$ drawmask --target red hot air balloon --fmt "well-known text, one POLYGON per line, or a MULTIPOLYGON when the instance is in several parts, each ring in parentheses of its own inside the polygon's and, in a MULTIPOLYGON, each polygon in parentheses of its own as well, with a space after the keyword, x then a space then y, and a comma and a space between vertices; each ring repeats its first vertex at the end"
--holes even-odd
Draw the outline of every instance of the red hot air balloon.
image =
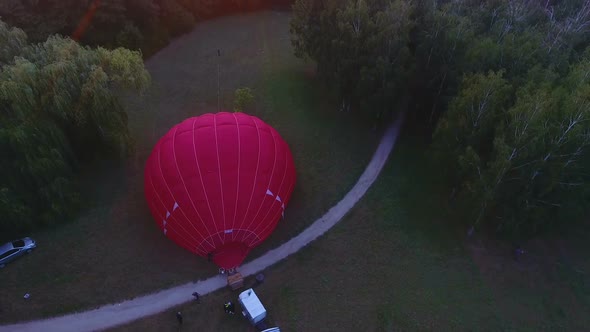
POLYGON ((227 270, 236 268, 242 263, 249 251, 268 237, 282 218, 296 181, 294 163, 289 147, 276 130, 257 118, 246 114, 221 112, 190 118, 175 126, 159 140, 147 161, 145 172, 145 194, 152 214, 164 234, 182 247, 198 255, 210 258, 220 267, 227 270))

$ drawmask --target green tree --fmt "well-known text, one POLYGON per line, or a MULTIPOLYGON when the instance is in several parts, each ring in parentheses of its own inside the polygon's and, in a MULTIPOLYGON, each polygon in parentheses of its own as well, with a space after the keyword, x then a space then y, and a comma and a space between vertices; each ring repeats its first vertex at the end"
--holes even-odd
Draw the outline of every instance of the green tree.
POLYGON ((246 87, 244 88, 240 88, 236 89, 235 93, 234 104, 234 112, 241 112, 250 104, 254 101, 254 97, 250 88, 246 87))
POLYGON ((23 1, 17 0, 6 0, 4 1, 0 1, 0 16, 2 20, 8 22, 12 25, 19 26, 29 26, 28 21, 29 22, 33 19, 33 15, 27 8, 23 1))
POLYGON ((116 44, 120 47, 124 47, 129 49, 136 50, 140 49, 143 44, 143 40, 144 38, 142 33, 137 27, 130 23, 128 23, 116 37, 116 44))
POLYGON ((318 74, 327 85, 333 87, 338 96, 342 101, 342 109, 348 109, 352 106, 359 106, 378 115, 386 111, 390 111, 397 96, 404 95, 402 82, 411 70, 409 45, 411 32, 414 23, 412 18, 413 8, 410 2, 398 0, 380 1, 363 0, 325 1, 298 0, 293 7, 294 14, 291 23, 292 42, 297 56, 310 58, 316 61, 318 74))
POLYGON ((94 5, 97 5, 96 9, 91 19, 89 28, 83 35, 81 40, 85 43, 91 45, 100 45, 104 47, 113 48, 117 44, 116 39, 125 26, 131 24, 127 17, 127 12, 124 0, 101 0, 100 2, 92 3, 89 8, 94 5))
POLYGON ((15 56, 19 55, 24 47, 27 45, 27 36, 22 30, 14 28, 9 28, 4 22, 0 21, 0 45, 3 45, 0 49, 0 67, 12 62, 15 56))
POLYGON ((358 86, 358 94, 366 97, 360 98, 363 108, 372 110, 379 118, 382 114, 390 112, 398 99, 405 98, 409 93, 412 87, 414 68, 411 51, 409 46, 411 41, 410 35, 415 23, 413 18, 414 8, 410 2, 402 1, 390 1, 383 10, 376 13, 374 20, 375 30, 368 35, 365 47, 373 50, 367 60, 361 68, 358 86))
POLYGON ((88 4, 91 0, 43 0, 23 1, 7 0, 5 1, 0 1, 0 15, 4 21, 13 26, 17 26, 25 31, 31 41, 36 42, 44 41, 49 35, 57 33, 66 34, 71 33, 87 8, 88 4))
POLYGON ((537 68, 530 71, 526 84, 519 88, 513 102, 505 82, 496 75, 490 74, 486 77, 480 74, 465 79, 459 94, 453 101, 448 111, 440 121, 434 137, 439 159, 449 166, 449 172, 459 189, 458 202, 462 209, 464 221, 476 226, 486 223, 505 235, 515 237, 529 236, 559 224, 566 214, 573 219, 581 217, 583 210, 577 208, 587 199, 587 176, 584 170, 590 142, 590 127, 588 123, 590 108, 590 62, 586 59, 571 67, 568 75, 562 79, 553 71, 537 68), (482 105, 487 105, 484 113, 480 112, 482 105))
POLYGON ((463 79, 458 96, 454 98, 443 118, 441 118, 434 133, 434 149, 442 160, 446 159, 445 165, 447 165, 451 176, 455 178, 460 174, 456 173, 461 170, 457 162, 469 147, 485 161, 489 156, 491 150, 495 130, 497 122, 509 105, 511 97, 511 87, 503 77, 503 72, 490 72, 486 75, 480 73, 467 76, 463 79))
POLYGON ((488 171, 488 165, 494 157, 494 145, 499 143, 494 138, 496 127, 511 101, 511 87, 503 77, 503 72, 490 72, 486 75, 478 74, 466 76, 461 85, 459 95, 453 99, 444 117, 440 119, 433 138, 435 155, 442 165, 446 166, 446 175, 459 193, 459 200, 463 202, 463 207, 464 218, 477 224, 486 214, 490 200, 494 198, 497 188, 493 171, 501 172, 496 164, 492 172, 488 171))
POLYGON ((124 49, 108 50, 102 48, 94 49, 83 47, 70 39, 59 37, 51 37, 44 43, 23 45, 23 31, 8 28, 3 22, 0 26, 0 36, 9 36, 8 45, 17 45, 21 48, 16 57, 3 59, 5 63, 0 72, 0 152, 3 157, 0 161, 0 170, 4 175, 0 181, 0 212, 5 216, 0 223, 1 231, 11 231, 27 229, 34 225, 51 224, 68 217, 77 208, 78 194, 76 175, 80 168, 80 161, 91 160, 98 155, 107 153, 128 154, 132 146, 127 127, 127 116, 115 92, 122 89, 143 90, 149 83, 149 76, 144 68, 140 53, 124 49))
POLYGON ((174 0, 159 0, 161 20, 162 23, 173 36, 179 35, 188 32, 194 26, 195 22, 193 15, 178 3, 174 0))

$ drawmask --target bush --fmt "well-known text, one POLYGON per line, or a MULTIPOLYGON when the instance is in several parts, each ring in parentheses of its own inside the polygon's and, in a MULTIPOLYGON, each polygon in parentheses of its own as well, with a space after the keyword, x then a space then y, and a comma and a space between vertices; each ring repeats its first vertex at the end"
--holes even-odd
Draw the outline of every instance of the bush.
POLYGON ((235 91, 234 106, 234 112, 242 112, 244 109, 246 107, 252 103, 254 99, 254 97, 250 88, 244 87, 246 88, 239 88, 235 91))

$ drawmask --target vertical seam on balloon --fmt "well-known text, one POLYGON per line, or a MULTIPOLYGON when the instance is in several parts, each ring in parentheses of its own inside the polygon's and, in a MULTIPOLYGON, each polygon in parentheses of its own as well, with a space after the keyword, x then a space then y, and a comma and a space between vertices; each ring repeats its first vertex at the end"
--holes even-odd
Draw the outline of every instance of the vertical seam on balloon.
POLYGON ((254 179, 251 194, 248 205, 241 222, 240 223, 240 227, 241 229, 247 216, 249 211, 256 186, 258 171, 260 159, 260 135, 258 125, 256 122, 254 117, 250 116, 249 115, 249 119, 255 124, 258 141, 258 148, 257 161, 256 170, 254 174, 254 179))
MULTIPOLYGON (((196 117, 193 123, 193 148, 196 162, 197 168, 199 174, 200 180, 205 197, 207 204, 209 210, 211 215, 211 219, 213 222, 215 229, 216 234, 217 232, 217 227, 216 229, 215 219, 210 206, 209 202, 206 188, 205 188, 203 180, 197 153, 196 152, 196 145, 195 140, 196 132, 194 127, 196 122, 196 117)), ((220 235, 220 239, 223 243, 223 240, 220 235)), ((207 231, 211 234, 208 228, 207 227, 207 231)), ((213 246, 214 248, 215 250, 215 246, 213 246)))
MULTIPOLYGON (((273 145, 274 157, 272 169, 271 174, 269 178, 268 184, 266 186, 268 190, 269 187, 271 182, 274 175, 275 166, 276 166, 277 149, 275 137, 272 135, 272 131, 269 130, 271 136, 273 140, 273 145)), ((255 216, 252 219, 250 223, 247 228, 249 229, 253 221, 255 220, 259 213, 263 205, 265 199, 267 199, 267 195, 265 194, 255 216)), ((248 238, 243 238, 244 242, 248 238)), ((267 124, 267 128, 270 127, 267 124)), ((273 200, 275 199, 273 196, 273 200)))
MULTIPOLYGON (((266 238, 263 233, 269 228, 270 224, 265 224, 264 222, 268 216, 271 212, 273 207, 277 201, 276 197, 280 197, 287 174, 288 168, 289 170, 288 163, 288 157, 289 151, 288 146, 285 150, 285 171, 281 180, 281 185, 280 183, 279 188, 276 193, 275 199, 263 218, 262 219, 263 222, 259 224, 259 226, 253 231, 258 231, 260 227, 264 227, 258 237, 259 241, 262 241, 263 238, 266 238)), ((252 242, 251 246, 257 245, 256 239, 252 242)), ((279 139, 279 143, 286 145, 282 139, 279 139)), ((279 204, 283 204, 285 200, 284 196, 279 204)), ((271 225, 274 219, 274 215, 271 219, 271 225)), ((279 212, 281 206, 279 205, 279 212)), ((272 177, 271 180, 272 183, 272 177)))
MULTIPOLYGON (((239 123, 237 117, 235 113, 233 113, 234 118, 236 122, 237 135, 238 149, 238 155, 237 176, 236 202, 234 209, 234 216, 232 222, 232 229, 235 225, 235 221, 237 213, 237 210, 239 198, 240 171, 241 151, 239 123)), ((231 237, 233 242, 235 240, 235 236, 233 232, 231 237)))
MULTIPOLYGON (((289 194, 293 188, 295 184, 295 182, 292 182, 287 192, 286 191, 287 195, 283 200, 283 202, 288 202, 290 198, 290 194, 289 194)), ((253 247, 257 245, 265 239, 267 237, 259 237, 259 239, 257 242, 253 242, 251 246, 253 247)), ((280 208, 275 215, 271 220, 275 220, 275 219, 280 217, 279 214, 281 212, 280 208)), ((286 209, 286 205, 285 203, 285 207, 286 209)))
MULTIPOLYGON (((265 221, 270 213, 276 202, 279 202, 279 207, 279 211, 281 210, 281 206, 280 204, 283 204, 283 200, 282 198, 280 202, 276 200, 276 196, 274 202, 273 203, 262 220, 263 222, 257 226, 254 230, 254 232, 257 232, 260 227, 264 226, 259 236, 258 235, 258 239, 262 238, 264 233, 273 222, 276 219, 272 218, 270 219, 271 223, 265 225, 264 221, 265 221)), ((280 194, 282 190, 285 178, 287 173, 288 167, 287 162, 288 164, 288 154, 289 150, 285 148, 285 171, 278 189, 276 195, 278 197, 280 198, 280 194)), ((255 244, 256 239, 252 241, 252 245, 255 244)))
MULTIPOLYGON (((158 157, 158 162, 157 162, 161 176, 162 179, 169 193, 174 201, 176 202, 176 199, 172 193, 172 192, 169 186, 162 170, 161 163, 161 153, 162 149, 160 148, 157 155, 158 157)), ((190 221, 180 206, 179 209, 186 220, 190 223, 190 221)), ((164 202, 162 200, 162 203, 168 212, 168 208, 166 207, 164 202)), ((197 239, 192 236, 190 237, 198 243, 197 239)), ((183 226, 182 228, 179 223, 179 227, 181 227, 185 232, 186 230, 183 226)), ((190 235, 189 231, 186 233, 190 235)))
MULTIPOLYGON (((214 126, 215 142, 217 159, 218 169, 219 180, 221 196, 222 208, 223 224, 223 228, 224 232, 227 228, 226 227, 225 213, 223 187, 220 164, 219 151, 218 145, 217 128, 216 119, 217 121, 217 117, 218 116, 214 115, 214 126)), ((224 245, 225 241, 225 231, 224 233, 222 242, 224 245)))
MULTIPOLYGON (((177 160, 176 155, 175 141, 177 132, 178 131, 178 127, 176 127, 173 136, 172 141, 172 145, 173 157, 178 175, 182 183, 186 193, 195 211, 201 222, 205 227, 207 231, 208 233, 209 231, 207 227, 195 206, 194 203, 182 176, 179 169, 177 160)), ((201 238, 205 238, 204 237, 201 233, 189 219, 189 223, 192 227, 199 235, 201 238)), ((194 136, 194 132, 190 133, 194 136)), ((210 243, 213 247, 214 245, 210 243)))
MULTIPOLYGON (((153 189, 153 191, 156 195, 159 201, 160 201, 160 205, 165 209, 163 210, 167 210, 167 208, 165 204, 162 200, 155 187, 153 183, 152 176, 149 176, 150 180, 150 183, 153 189)), ((186 239, 185 237, 180 235, 181 234, 177 232, 173 229, 170 231, 173 231, 178 234, 182 239, 184 242, 189 243, 192 241, 186 239)), ((177 220, 176 217, 172 216, 172 217, 175 221, 177 220)), ((185 230, 184 227, 181 226, 179 227, 183 229, 183 232, 185 230)), ((159 219, 165 219, 161 216, 159 216, 159 219)), ((160 221, 158 220, 157 222, 159 223, 160 221)), ((163 225, 163 227, 167 227, 165 226, 163 225)))
MULTIPOLYGON (((174 195, 172 195, 171 191, 163 174, 161 166, 161 160, 160 156, 161 152, 161 144, 159 149, 158 147, 157 160, 157 164, 162 178, 164 183, 170 194, 175 201, 174 195)), ((164 202, 161 198, 161 197, 153 185, 153 180, 152 182, 152 186, 165 210, 167 210, 166 204, 164 202)), ((183 229, 183 231, 187 231, 178 223, 179 227, 183 229)), ((183 216, 190 222, 184 213, 183 212, 183 216)), ((192 235, 191 238, 197 242, 197 241, 192 235)), ((182 210, 179 206, 179 208, 182 213, 182 210)), ((172 217, 175 219, 176 221, 176 217, 172 217)), ((189 235, 191 234, 187 232, 189 235)))

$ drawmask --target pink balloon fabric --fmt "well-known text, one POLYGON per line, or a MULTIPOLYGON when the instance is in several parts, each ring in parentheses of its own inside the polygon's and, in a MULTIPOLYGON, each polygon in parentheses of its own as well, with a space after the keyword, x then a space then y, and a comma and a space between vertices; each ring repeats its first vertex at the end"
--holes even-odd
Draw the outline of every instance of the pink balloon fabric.
POLYGON ((159 140, 148 159, 145 170, 145 195, 152 214, 163 233, 177 244, 198 255, 210 258, 221 268, 232 269, 239 266, 252 248, 258 245, 268 237, 284 215, 285 208, 290 199, 296 180, 295 169, 291 152, 287 144, 273 128, 256 117, 241 113, 222 112, 190 118, 175 126, 159 140))

